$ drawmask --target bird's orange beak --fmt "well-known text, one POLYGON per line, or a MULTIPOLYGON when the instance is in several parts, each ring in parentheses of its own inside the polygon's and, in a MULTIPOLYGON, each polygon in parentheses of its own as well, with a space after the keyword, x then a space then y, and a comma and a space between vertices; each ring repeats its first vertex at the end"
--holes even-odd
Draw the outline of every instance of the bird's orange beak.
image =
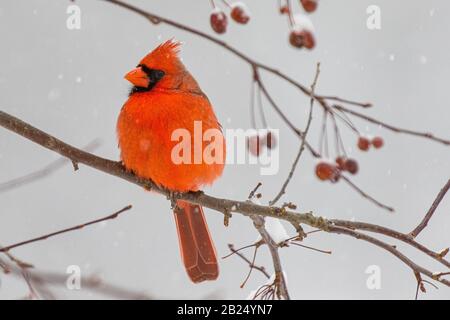
POLYGON ((124 76, 125 79, 131 82, 134 86, 141 87, 148 87, 150 81, 147 75, 142 69, 141 67, 137 67, 129 72, 124 76))

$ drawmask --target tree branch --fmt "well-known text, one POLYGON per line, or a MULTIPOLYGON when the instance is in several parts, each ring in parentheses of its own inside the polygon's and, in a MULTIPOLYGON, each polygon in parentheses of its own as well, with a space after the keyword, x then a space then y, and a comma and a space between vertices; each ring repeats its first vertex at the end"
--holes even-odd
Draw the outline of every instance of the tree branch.
MULTIPOLYGON (((450 281, 435 276, 436 274, 412 262, 396 249, 389 245, 379 240, 353 230, 351 229, 360 229, 390 236, 407 243, 431 256, 448 267, 448 263, 443 258, 442 254, 439 261, 431 250, 426 249, 407 236, 398 232, 380 226, 343 220, 327 220, 319 216, 315 216, 311 213, 301 213, 288 210, 284 208, 258 205, 249 201, 238 201, 213 197, 200 192, 189 192, 175 195, 168 190, 159 187, 150 180, 140 178, 125 169, 121 163, 102 158, 76 148, 0 110, 0 125, 44 147, 72 160, 125 180, 168 197, 174 197, 215 210, 224 214, 239 213, 245 216, 252 217, 256 215, 264 217, 271 217, 287 221, 295 227, 304 224, 328 232, 348 235, 358 239, 362 239, 387 250, 416 271, 444 284, 450 286, 450 281)), ((261 221, 256 221, 259 226, 261 221)))
POLYGON ((443 199, 450 188, 450 178, 438 194, 422 221, 419 224, 410 234, 411 237, 415 238, 427 225, 440 203, 443 199))
POLYGON ((27 240, 11 245, 6 246, 4 247, 0 247, 0 252, 7 252, 15 248, 35 242, 45 240, 54 236, 73 231, 81 229, 87 226, 99 223, 103 221, 110 220, 117 218, 120 214, 131 209, 133 206, 129 205, 116 212, 105 217, 88 222, 75 226, 54 232, 47 234, 31 239, 27 240))
POLYGON ((337 219, 332 219, 328 221, 336 226, 343 227, 348 229, 357 230, 362 230, 383 235, 403 242, 408 244, 427 255, 434 259, 446 267, 450 269, 450 262, 444 259, 444 256, 441 254, 433 251, 424 246, 417 242, 411 237, 407 234, 402 233, 389 228, 373 224, 363 222, 353 221, 349 221, 337 219))
POLYGON ((302 134, 302 140, 297 154, 287 178, 283 184, 278 194, 274 198, 273 200, 269 202, 269 205, 274 205, 285 193, 288 185, 293 176, 305 147, 306 139, 312 120, 313 109, 314 103, 314 95, 315 89, 320 72, 320 63, 317 63, 315 76, 313 82, 311 86, 311 91, 310 106, 308 118, 307 123, 305 129, 302 134))
POLYGON ((331 226, 327 232, 347 235, 357 239, 360 239, 373 244, 389 252, 395 256, 411 268, 412 271, 417 273, 426 275, 431 279, 436 280, 446 285, 446 286, 450 286, 450 281, 445 279, 435 279, 435 273, 432 272, 418 265, 411 260, 403 254, 393 246, 375 238, 359 232, 349 229, 338 227, 331 226))
POLYGON ((265 227, 265 223, 264 218, 258 215, 249 216, 253 221, 255 227, 268 247, 272 258, 274 268, 275 276, 275 283, 277 290, 277 295, 282 298, 286 300, 290 300, 289 294, 286 281, 282 267, 281 262, 278 251, 279 248, 277 243, 273 239, 265 227))
POLYGON ((424 138, 441 143, 445 145, 450 145, 450 140, 445 139, 434 136, 432 133, 426 132, 420 132, 408 129, 400 128, 386 123, 358 112, 349 109, 339 105, 333 105, 333 108, 343 112, 357 117, 369 122, 380 126, 397 133, 402 133, 406 134, 420 137, 424 138))
POLYGON ((249 260, 245 255, 238 251, 241 249, 235 249, 233 244, 228 244, 228 247, 231 252, 231 254, 229 256, 232 254, 236 254, 238 256, 248 264, 250 268, 255 269, 259 271, 268 279, 270 278, 270 276, 267 272, 264 266, 260 266, 256 265, 249 260))
MULTIPOLYGON (((137 292, 112 284, 104 282, 98 277, 92 275, 83 278, 82 285, 81 287, 103 295, 120 299, 140 300, 153 298, 151 296, 145 293, 137 292)), ((32 270, 28 270, 27 278, 28 276, 29 285, 34 285, 33 291, 39 294, 42 290, 49 291, 45 289, 49 285, 66 286, 68 275, 51 272, 32 270)), ((12 265, 6 264, 11 274, 18 277, 23 277, 21 269, 12 265)))
POLYGON ((390 212, 395 212, 394 208, 384 204, 374 198, 370 195, 364 191, 354 183, 346 176, 341 174, 340 178, 344 181, 353 189, 359 193, 362 197, 367 199, 379 207, 386 210, 390 212))
MULTIPOLYGON (((67 158, 59 158, 40 169, 29 174, 19 177, 0 183, 0 193, 7 192, 22 186, 28 184, 46 177, 61 168, 69 162, 67 158)), ((92 151, 96 149, 100 144, 98 139, 94 139, 94 140, 84 147, 83 150, 88 151, 92 151)))

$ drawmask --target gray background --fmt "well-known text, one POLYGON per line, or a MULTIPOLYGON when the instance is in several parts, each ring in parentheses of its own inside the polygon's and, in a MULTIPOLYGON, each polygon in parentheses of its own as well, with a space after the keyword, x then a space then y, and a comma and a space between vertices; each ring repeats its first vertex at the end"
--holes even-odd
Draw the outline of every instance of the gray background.
MULTIPOLYGON (((123 76, 145 54, 162 41, 172 37, 183 41, 182 58, 209 97, 225 128, 248 128, 250 123, 248 114, 250 71, 247 65, 215 45, 182 31, 164 25, 154 26, 136 15, 101 1, 77 1, 82 11, 81 30, 70 31, 66 27, 68 1, 21 1, 3 0, 0 4, 0 108, 76 146, 83 146, 96 137, 103 139, 97 154, 118 160, 115 126, 116 118, 130 88, 123 76)), ((363 0, 321 1, 319 9, 313 16, 318 46, 313 52, 295 50, 288 45, 286 19, 278 14, 275 0, 265 1, 247 0, 253 19, 245 28, 230 22, 227 34, 220 37, 258 60, 276 67, 305 84, 311 83, 316 61, 323 62, 317 91, 375 103, 368 114, 407 128, 430 130, 440 136, 449 138, 448 76, 449 72, 448 15, 449 1, 367 1, 363 0), (366 7, 371 4, 380 5, 382 12, 382 30, 373 32, 366 28, 366 7)), ((13 253, 41 269, 64 273, 68 265, 80 265, 83 275, 96 274, 110 282, 165 298, 244 298, 265 279, 255 271, 245 289, 238 288, 249 268, 235 256, 221 262, 221 275, 217 282, 195 285, 188 281, 179 258, 174 221, 166 200, 123 181, 83 166, 75 173, 69 165, 46 179, 1 195, 0 243, 5 245, 106 215, 130 203, 135 207, 119 219, 17 249, 13 253)), ((320 183, 313 175, 314 161, 308 154, 303 160, 284 198, 298 203, 300 210, 312 210, 318 215, 375 222, 407 232, 416 225, 450 174, 449 148, 423 139, 393 133, 355 120, 362 132, 382 135, 386 141, 385 149, 364 154, 351 149, 349 153, 360 161, 361 171, 354 181, 379 199, 395 207, 396 214, 388 214, 368 202, 343 184, 320 183)), ((408 299, 413 297, 416 285, 412 272, 394 257, 371 245, 338 235, 314 234, 304 244, 334 251, 331 256, 293 247, 281 252, 292 296, 301 299, 329 298, 408 299), (370 264, 381 267, 381 290, 368 290, 365 270, 370 264)), ((299 143, 267 105, 271 128, 281 128, 280 146, 281 166, 279 175, 261 177, 257 166, 228 166, 222 178, 206 192, 222 197, 243 199, 258 181, 262 181, 263 203, 271 199, 286 176, 299 143)), ((0 129, 0 182, 40 168, 59 157, 10 132, 0 129)), ((210 33, 208 1, 156 1, 129 2, 210 33)), ((227 254, 227 243, 243 246, 256 239, 257 235, 249 219, 235 215, 226 229, 221 214, 205 210, 220 255, 227 254)), ((282 81, 265 75, 266 84, 296 124, 304 126, 308 100, 282 81)), ((447 199, 418 240, 438 251, 449 245, 450 203, 447 199)), ((1 274, 0 298, 17 298, 27 293, 26 284, 1 274)), ((440 291, 430 287, 424 298, 450 299, 450 289, 441 286, 440 291)), ((60 298, 99 298, 85 290, 78 292, 59 290, 60 298)), ((424 256, 405 248, 417 261, 437 272, 440 268, 424 256)), ((321 115, 317 108, 310 137, 316 146, 321 115)), ((343 127, 346 147, 354 149, 356 137, 343 127)), ((268 253, 262 249, 256 262, 271 269, 268 253)))

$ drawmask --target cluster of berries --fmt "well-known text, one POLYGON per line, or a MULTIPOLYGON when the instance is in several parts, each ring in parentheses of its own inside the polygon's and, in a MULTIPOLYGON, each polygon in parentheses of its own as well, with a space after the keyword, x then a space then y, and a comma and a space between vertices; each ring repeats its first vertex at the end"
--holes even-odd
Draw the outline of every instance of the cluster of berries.
MULTIPOLYGON (((313 49, 315 46, 316 41, 315 41, 312 22, 310 20, 307 16, 301 14, 293 15, 290 8, 289 4, 280 6, 280 13, 288 16, 291 29, 289 36, 289 42, 293 47, 300 48, 313 49)), ((314 12, 317 8, 318 4, 318 0, 300 0, 301 5, 306 13, 310 13, 314 12)))
POLYGON ((263 148, 272 149, 276 147, 277 145, 277 141, 275 136, 272 132, 268 131, 265 135, 261 137, 258 135, 251 136, 247 138, 247 148, 250 153, 251 154, 256 157, 259 157, 263 148))
POLYGON ((356 160, 349 158, 337 157, 335 162, 330 161, 321 159, 316 165, 315 170, 316 175, 320 180, 325 181, 330 181, 334 183, 340 180, 340 176, 342 171, 346 171, 352 174, 356 174, 359 168, 356 160))
MULTIPOLYGON (((318 178, 323 181, 329 181, 334 183, 340 180, 341 172, 345 171, 354 175, 358 173, 359 167, 358 163, 355 159, 338 156, 334 162, 327 160, 321 159, 317 164, 315 168, 315 173, 318 178)), ((383 139, 380 137, 375 137, 372 139, 360 136, 357 145, 359 149, 363 151, 367 151, 371 144, 374 148, 378 149, 382 147, 384 143, 383 139)))
POLYGON ((381 148, 384 144, 384 142, 382 138, 380 137, 375 137, 371 139, 367 137, 360 136, 357 144, 359 149, 363 151, 368 151, 371 145, 375 148, 377 149, 381 148))
MULTIPOLYGON (((213 9, 210 16, 210 23, 212 28, 216 33, 221 34, 225 33, 227 28, 228 22, 228 18, 225 12, 220 8, 214 5, 213 9)), ((247 24, 250 19, 250 17, 247 6, 241 2, 237 2, 230 4, 227 3, 227 6, 230 10, 231 19, 240 24, 247 24)))

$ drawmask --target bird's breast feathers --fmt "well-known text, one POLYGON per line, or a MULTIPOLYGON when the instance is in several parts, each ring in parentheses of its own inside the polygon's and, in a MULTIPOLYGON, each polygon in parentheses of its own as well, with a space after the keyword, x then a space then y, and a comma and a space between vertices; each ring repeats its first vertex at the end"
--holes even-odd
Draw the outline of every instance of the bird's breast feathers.
POLYGON ((221 134, 220 127, 208 99, 201 95, 177 91, 159 92, 154 89, 150 92, 136 93, 130 96, 121 111, 118 121, 117 128, 122 160, 125 166, 140 176, 151 179, 160 184, 171 189, 183 191, 198 189, 201 185, 210 183, 220 175, 223 169, 225 154, 225 142, 221 134), (223 162, 212 164, 203 163, 197 164, 174 164, 173 151, 178 142, 176 132, 189 133, 192 137, 192 145, 189 150, 192 154, 192 158, 196 157, 195 153, 203 152, 208 143, 200 142, 203 145, 200 150, 194 148, 194 144, 199 142, 193 140, 200 129, 200 140, 208 129, 215 129, 219 134, 223 149, 221 155, 223 162))

